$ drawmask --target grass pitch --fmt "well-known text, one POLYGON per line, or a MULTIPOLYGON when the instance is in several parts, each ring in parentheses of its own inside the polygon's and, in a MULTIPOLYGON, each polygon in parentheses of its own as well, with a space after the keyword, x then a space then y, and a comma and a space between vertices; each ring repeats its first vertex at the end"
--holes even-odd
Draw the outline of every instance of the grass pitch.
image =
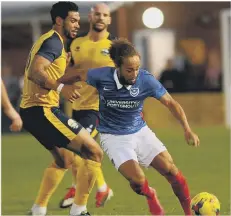
MULTIPOLYGON (((230 142, 229 131, 222 127, 209 127, 207 128, 194 128, 201 140, 201 146, 198 148, 192 148, 185 143, 182 130, 176 128, 155 130, 157 135, 167 147, 179 169, 181 169, 188 181, 192 196, 202 191, 213 193, 217 196, 221 203, 221 215, 230 215, 230 142)), ((28 211, 31 207, 35 199, 44 169, 50 164, 51 160, 50 154, 29 134, 20 134, 18 135, 6 135, 2 136, 2 215, 26 215, 28 211)), ((104 208, 97 209, 94 204, 95 188, 92 193, 88 205, 88 209, 91 214, 96 215, 149 215, 148 208, 144 197, 136 195, 130 188, 127 182, 115 169, 106 156, 103 162, 103 167, 105 178, 107 182, 113 190, 115 196, 107 204, 104 208)), ((155 187, 158 193, 160 200, 164 207, 167 215, 182 215, 183 212, 177 199, 173 193, 170 186, 165 179, 152 169, 144 170, 151 186, 155 187)), ((59 202, 65 193, 66 188, 70 186, 71 180, 71 172, 67 172, 63 180, 51 200, 48 207, 48 215, 69 215, 69 209, 59 209, 59 202)))

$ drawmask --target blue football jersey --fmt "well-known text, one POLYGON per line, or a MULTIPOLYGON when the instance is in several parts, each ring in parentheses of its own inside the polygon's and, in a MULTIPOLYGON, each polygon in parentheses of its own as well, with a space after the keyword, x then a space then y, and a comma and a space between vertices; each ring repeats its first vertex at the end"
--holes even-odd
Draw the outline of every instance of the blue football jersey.
POLYGON ((159 100, 166 92, 166 90, 152 74, 145 70, 139 68, 139 73, 136 81, 134 85, 125 86, 120 83, 117 74, 115 67, 103 67, 101 68, 92 69, 88 71, 87 82, 90 86, 91 85, 97 89, 99 93, 99 125, 97 126, 97 130, 102 133, 105 133, 121 135, 131 134, 136 132, 146 125, 146 124, 142 117, 143 104, 144 100, 148 97, 153 97, 159 100))

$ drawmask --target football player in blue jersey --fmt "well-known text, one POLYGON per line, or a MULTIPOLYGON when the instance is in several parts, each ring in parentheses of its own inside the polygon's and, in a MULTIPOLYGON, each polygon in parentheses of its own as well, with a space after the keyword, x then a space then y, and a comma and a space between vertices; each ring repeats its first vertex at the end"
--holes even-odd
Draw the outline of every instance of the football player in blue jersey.
MULTIPOLYGON (((184 111, 178 102, 174 100, 166 90, 152 74, 147 71, 140 68, 140 56, 133 45, 125 39, 118 39, 113 42, 109 50, 110 56, 117 67, 105 67, 88 70, 87 83, 98 89, 100 100, 99 110, 100 114, 100 120, 97 129, 100 133, 101 142, 101 146, 112 162, 117 170, 128 180, 132 189, 138 194, 146 197, 151 215, 164 215, 164 210, 159 201, 155 190, 149 186, 148 182, 140 166, 151 167, 155 169, 168 180, 184 211, 185 215, 191 215, 190 204, 190 195, 188 186, 185 178, 179 169, 175 165, 171 156, 164 145, 148 127, 141 114, 144 100, 148 97, 154 97, 167 107, 180 123, 183 128, 185 138, 187 143, 196 147, 199 146, 199 137, 191 130, 184 111)), ((72 205, 73 211, 76 206, 72 205)))

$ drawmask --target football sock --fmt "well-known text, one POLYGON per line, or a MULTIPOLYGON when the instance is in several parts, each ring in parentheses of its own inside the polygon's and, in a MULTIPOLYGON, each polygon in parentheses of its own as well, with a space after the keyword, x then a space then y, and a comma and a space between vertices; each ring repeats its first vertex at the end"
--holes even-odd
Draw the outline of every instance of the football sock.
POLYGON ((144 195, 148 198, 152 198, 153 196, 153 192, 150 187, 149 188, 148 182, 146 179, 145 181, 141 188, 141 193, 144 195))
POLYGON ((96 179, 96 183, 98 190, 98 191, 103 192, 105 192, 107 189, 107 184, 105 182, 102 170, 101 168, 96 179))
POLYGON ((152 204, 152 210, 150 206, 149 204, 150 210, 151 212, 155 212, 154 211, 159 213, 162 212, 162 208, 156 194, 155 195, 155 191, 151 188, 149 187, 148 182, 146 179, 145 181, 141 188, 141 193, 146 196, 148 202, 150 202, 151 199, 152 201, 151 200, 152 204))
POLYGON ((96 162, 91 160, 85 160, 83 159, 78 171, 76 181, 77 179, 76 191, 75 195, 74 202, 76 205, 80 205, 82 206, 87 204, 88 198, 91 191, 95 183, 97 177, 101 170, 101 163, 96 162))
POLYGON ((53 194, 55 190, 63 178, 64 175, 66 171, 66 169, 62 169, 60 168, 53 162, 50 167, 46 168, 44 172, 43 178, 41 183, 38 195, 36 199, 35 204, 36 204, 42 207, 46 207, 52 194, 53 194))
POLYGON ((192 215, 190 207, 190 203, 191 201, 189 189, 185 178, 180 171, 179 171, 176 176, 168 176, 166 177, 169 182, 170 183, 175 194, 177 196, 184 211, 185 215, 192 215))
POLYGON ((146 196, 148 198, 152 198, 153 196, 153 192, 150 187, 149 188, 148 182, 146 179, 145 181, 142 185, 131 183, 130 184, 131 187, 137 194, 146 196))
POLYGON ((35 204, 34 203, 31 209, 32 216, 33 215, 46 215, 47 211, 47 207, 40 207, 39 205, 35 204))
MULTIPOLYGON (((98 187, 98 192, 106 192, 107 190, 107 184, 105 183, 100 187, 98 187)), ((96 181, 97 183, 97 178, 96 181)))
POLYGON ((81 165, 82 161, 82 158, 80 156, 76 155, 75 154, 74 159, 72 165, 72 187, 76 187, 77 181, 76 183, 76 178, 78 170, 81 165))
POLYGON ((146 196, 150 210, 152 213, 154 212, 158 214, 162 214, 163 212, 163 210, 158 199, 156 193, 155 195, 155 190, 150 187, 149 188, 148 182, 146 179, 142 186, 138 185, 132 184, 130 184, 131 188, 138 194, 146 196), (151 206, 150 204, 151 202, 151 206))
POLYGON ((76 189, 76 184, 73 183, 71 187, 76 189))

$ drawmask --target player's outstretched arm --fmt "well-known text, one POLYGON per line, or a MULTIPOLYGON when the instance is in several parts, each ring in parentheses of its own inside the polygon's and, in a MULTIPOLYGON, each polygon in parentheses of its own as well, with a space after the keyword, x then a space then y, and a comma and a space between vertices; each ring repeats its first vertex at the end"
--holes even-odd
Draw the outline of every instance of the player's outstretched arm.
POLYGON ((76 66, 68 67, 65 72, 65 73, 62 77, 57 80, 60 82, 66 84, 72 84, 79 81, 86 81, 87 77, 86 76, 86 71, 89 69, 83 69, 78 66, 80 65, 74 65, 76 66))
POLYGON ((20 116, 17 112, 12 105, 10 101, 4 84, 2 80, 1 81, 1 92, 2 96, 1 96, 3 112, 7 115, 8 118, 12 120, 12 124, 10 126, 10 130, 16 132, 21 130, 23 124, 20 116))
POLYGON ((76 64, 73 66, 71 66, 67 67, 65 72, 64 76, 61 77, 58 81, 65 84, 72 84, 79 81, 86 81, 87 79, 87 75, 89 68, 92 68, 92 62, 90 61, 85 61, 80 64, 76 64))
POLYGON ((169 93, 165 93, 160 99, 161 103, 167 107, 178 121, 179 121, 182 126, 184 130, 185 136, 185 138, 188 144, 190 145, 190 144, 197 147, 197 145, 198 147, 200 142, 198 137, 191 129, 188 123, 187 118, 183 109, 177 101, 173 99, 169 93))
POLYGON ((80 64, 76 64, 72 66, 67 67, 65 72, 64 76, 61 77, 58 81, 65 84, 72 84, 79 81, 86 81, 87 79, 87 75, 89 68, 92 68, 92 61, 85 61, 80 64))

